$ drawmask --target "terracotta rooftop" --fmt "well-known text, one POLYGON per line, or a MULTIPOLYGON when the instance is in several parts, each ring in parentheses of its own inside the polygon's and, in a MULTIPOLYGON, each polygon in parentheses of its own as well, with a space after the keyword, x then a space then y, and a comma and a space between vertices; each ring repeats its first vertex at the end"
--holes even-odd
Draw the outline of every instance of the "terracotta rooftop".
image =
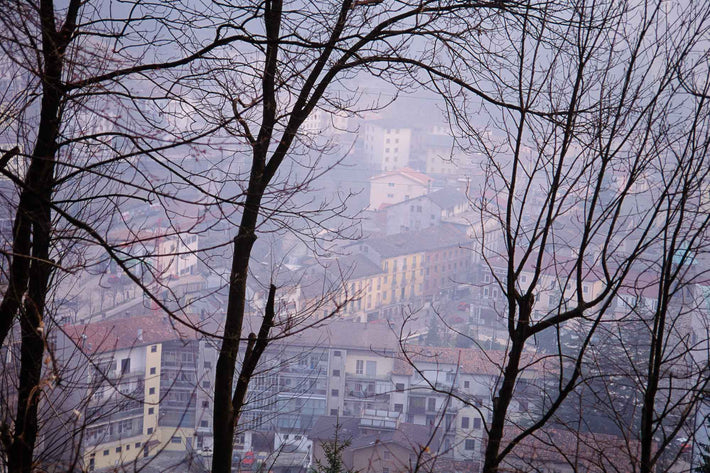
MULTIPOLYGON (((640 442, 633 440, 627 441, 623 438, 607 434, 583 433, 554 429, 539 431, 521 441, 503 463, 519 465, 523 464, 532 469, 541 465, 564 464, 569 467, 574 464, 580 471, 600 473, 610 471, 633 471, 638 459, 640 451, 640 442)), ((513 436, 518 433, 518 429, 506 430, 504 442, 512 440, 513 436)))
POLYGON ((427 185, 433 181, 433 178, 425 174, 408 167, 403 168, 387 172, 374 176, 369 179, 374 180, 378 180, 392 176, 399 175, 407 178, 423 185, 427 185))
MULTIPOLYGON (((407 345, 407 354, 409 359, 421 369, 427 369, 426 365, 458 365, 461 374, 481 374, 495 376, 501 375, 505 358, 505 352, 501 350, 483 350, 476 348, 465 348, 433 347, 413 345, 407 345)), ((539 357, 536 363, 536 356, 531 353, 525 353, 520 365, 527 367, 525 371, 530 372, 543 369, 543 359, 539 357)), ((415 371, 409 362, 402 356, 395 359, 393 374, 412 375, 415 371)))
POLYGON ((101 353, 175 340, 196 339, 198 334, 178 323, 171 323, 165 315, 158 315, 138 316, 121 319, 115 319, 82 325, 71 325, 63 327, 63 332, 85 351, 93 353, 101 353))

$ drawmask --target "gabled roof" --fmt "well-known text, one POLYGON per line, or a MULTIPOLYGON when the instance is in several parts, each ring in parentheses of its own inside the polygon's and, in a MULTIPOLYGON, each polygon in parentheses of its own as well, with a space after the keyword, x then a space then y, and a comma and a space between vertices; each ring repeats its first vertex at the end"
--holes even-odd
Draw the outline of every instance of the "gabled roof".
POLYGON ((467 202, 467 198, 465 194, 454 189, 448 188, 444 188, 428 194, 425 197, 429 199, 440 208, 445 209, 453 208, 458 205, 464 204, 467 202))
POLYGON ((408 167, 403 168, 387 172, 374 176, 370 178, 371 181, 385 179, 397 175, 402 176, 419 184, 428 186, 434 179, 425 174, 408 167))
POLYGON ((385 258, 421 252, 432 251, 451 247, 466 246, 470 241, 466 234, 454 225, 450 224, 441 224, 443 225, 429 227, 421 230, 400 233, 377 238, 368 239, 362 242, 373 248, 380 256, 385 258))
POLYGON ((352 439, 359 435, 360 418, 354 417, 321 416, 316 421, 307 437, 317 440, 333 440, 337 431, 339 439, 346 440, 352 439))
POLYGON ((395 429, 374 429, 368 426, 362 426, 360 418, 352 417, 320 416, 308 435, 311 439, 326 441, 334 439, 337 431, 339 440, 350 441, 349 449, 356 450, 370 447, 377 444, 384 444, 393 443, 408 449, 418 450, 428 444, 431 450, 437 449, 440 436, 428 426, 408 423, 399 423, 395 429))
POLYGON ((341 268, 345 273, 350 281, 364 277, 373 276, 382 272, 381 267, 362 254, 357 253, 343 257, 337 259, 337 266, 341 268))
POLYGON ((378 443, 383 444, 395 444, 405 448, 416 452, 428 445, 430 449, 436 451, 440 434, 429 426, 407 423, 400 423, 395 430, 391 431, 375 432, 364 435, 354 439, 350 447, 355 450, 371 447, 378 443))
MULTIPOLYGON (((640 442, 633 439, 625 439, 614 435, 593 433, 583 433, 558 429, 546 429, 537 431, 534 435, 526 437, 513 449, 504 462, 508 464, 523 463, 532 468, 539 465, 563 464, 568 466, 571 459, 577 462, 581 471, 601 472, 606 471, 633 471, 632 462, 638 461, 640 450, 640 442)), ((519 429, 513 427, 505 430, 504 443, 512 440, 513 436, 519 434, 519 429)), ((657 447, 654 441, 653 450, 657 447)))
POLYGON ((398 345, 398 336, 388 325, 379 323, 362 323, 344 320, 333 319, 324 324, 309 328, 303 331, 296 337, 286 338, 285 342, 290 346, 317 347, 326 347, 372 351, 379 354, 385 352, 394 352, 398 345))
POLYGON ((176 323, 171 323, 165 315, 159 315, 137 316, 128 318, 116 319, 81 325, 71 325, 63 327, 64 333, 70 338, 84 351, 88 353, 103 353, 123 349, 143 346, 175 340, 197 339, 197 332, 176 323))

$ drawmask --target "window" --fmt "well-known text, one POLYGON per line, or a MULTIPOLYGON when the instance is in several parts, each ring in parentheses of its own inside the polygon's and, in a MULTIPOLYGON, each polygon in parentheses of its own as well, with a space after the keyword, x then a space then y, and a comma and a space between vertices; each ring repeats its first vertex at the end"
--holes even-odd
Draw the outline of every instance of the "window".
POLYGON ((154 414, 154 408, 152 407, 151 406, 148 410, 148 414, 150 415, 154 414))
POLYGON ((395 388, 396 392, 403 392, 405 388, 405 387, 404 383, 396 383, 395 388))
POLYGON ((479 418, 474 418, 473 421, 473 425, 474 429, 480 429, 481 427, 481 419, 479 418))
POLYGON ((119 447, 116 447, 115 451, 117 452, 115 453, 120 453, 122 451, 122 447, 121 446, 117 446, 119 447))
POLYGON ((355 370, 357 375, 361 375, 364 374, 364 360, 356 360, 356 368, 355 370))
POLYGON ((394 411, 400 413, 404 412, 403 411, 403 404, 395 403, 394 406, 394 411))
POLYGON ((130 450, 131 445, 129 444, 127 444, 125 449, 126 451, 130 450))
POLYGON ((475 440, 473 439, 466 439, 465 442, 464 449, 470 451, 471 451, 475 449, 475 440))
POLYGON ((130 372, 130 358, 126 358, 121 360, 121 374, 126 374, 130 372))
POLYGON ((461 428, 464 429, 468 429, 470 425, 470 421, 469 417, 465 417, 464 415, 461 420, 461 428))
POLYGON ((332 389, 331 392, 331 396, 337 397, 338 395, 339 397, 339 390, 337 389, 332 389))
POLYGON ((155 387, 151 387, 150 389, 149 387, 149 393, 150 395, 155 394, 155 387))
POLYGON ((340 357, 341 355, 341 351, 337 350, 336 349, 333 353, 333 356, 336 357, 340 357))
POLYGON ((140 448, 141 444, 140 442, 136 442, 134 446, 136 449, 140 448))
POLYGON ((209 401, 202 401, 202 407, 205 408, 209 408, 209 401))
POLYGON ((190 363, 194 361, 194 357, 193 353, 186 352, 182 352, 184 353, 181 353, 181 361, 184 363, 190 363))
POLYGON ((156 369, 155 367, 151 367, 150 369, 150 373, 151 375, 155 375, 156 373, 156 369))
POLYGON ((389 182, 388 185, 388 187, 392 188, 395 187, 395 183, 391 182, 389 182))
POLYGON ((150 350, 152 354, 153 353, 157 352, 157 345, 152 345, 150 350))
POLYGON ((468 389, 470 386, 470 381, 464 381, 464 388, 468 389))
POLYGON ((107 449, 103 451, 103 456, 108 456, 109 454, 109 450, 107 449))
POLYGON ((330 409, 330 415, 333 416, 337 416, 338 414, 338 409, 336 408, 334 409, 330 409))
POLYGON ((175 436, 171 437, 171 443, 176 444, 178 444, 182 442, 182 438, 179 436, 175 436))
POLYGON ((203 427, 208 427, 209 425, 208 421, 207 420, 204 420, 200 421, 200 426, 203 427))
POLYGON ((427 401, 427 408, 429 411, 433 411, 436 410, 436 399, 434 398, 428 398, 427 401))
POLYGON ((338 369, 334 369, 332 373, 333 377, 340 377, 340 370, 338 369))
POLYGON ((366 364, 366 375, 371 377, 375 377, 376 375, 376 361, 367 361, 366 364))
POLYGON ((146 432, 149 436, 150 435, 153 433, 153 429, 152 427, 148 427, 146 432))

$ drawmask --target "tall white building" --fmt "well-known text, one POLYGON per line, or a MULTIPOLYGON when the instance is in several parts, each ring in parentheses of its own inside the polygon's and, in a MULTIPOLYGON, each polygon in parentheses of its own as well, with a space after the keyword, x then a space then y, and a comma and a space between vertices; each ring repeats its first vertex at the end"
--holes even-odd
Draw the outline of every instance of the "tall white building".
POLYGON ((364 151, 367 162, 374 170, 389 171, 409 166, 410 162, 412 143, 412 129, 403 125, 397 120, 384 119, 375 121, 367 122, 364 127, 364 151))

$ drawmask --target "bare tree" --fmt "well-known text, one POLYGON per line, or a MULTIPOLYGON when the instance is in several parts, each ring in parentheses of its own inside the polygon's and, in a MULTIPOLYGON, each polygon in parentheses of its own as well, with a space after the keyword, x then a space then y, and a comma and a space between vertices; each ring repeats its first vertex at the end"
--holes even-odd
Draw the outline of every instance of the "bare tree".
POLYGON ((235 117, 233 135, 246 144, 246 151, 250 156, 248 182, 245 186, 237 233, 233 240, 232 264, 229 279, 229 294, 223 338, 217 369, 220 374, 215 384, 214 472, 230 471, 233 433, 240 417, 253 369, 267 342, 274 318, 273 307, 268 304, 259 331, 247 337, 243 335, 247 281, 251 253, 261 224, 287 210, 295 191, 300 191, 308 181, 298 176, 290 185, 284 184, 297 166, 299 131, 305 119, 317 109, 351 114, 357 112, 358 89, 351 91, 355 81, 366 75, 375 75, 405 88, 417 67, 427 64, 430 74, 439 66, 424 46, 460 41, 467 30, 506 10, 495 3, 477 2, 397 2, 392 5, 347 0, 324 5, 304 5, 304 9, 279 1, 267 1, 233 11, 240 20, 246 34, 231 58, 230 69, 238 73, 237 79, 221 81, 224 93, 217 101, 235 117), (240 345, 246 340, 245 358, 235 380, 234 376, 240 345))
MULTIPOLYGON (((6 201, 15 208, 3 272, 8 282, 0 307, 0 341, 5 342, 16 321, 20 320, 22 355, 13 432, 3 436, 10 471, 30 471, 37 432, 37 407, 41 393, 42 361, 48 347, 44 327, 51 318, 45 307, 57 271, 79 271, 99 248, 157 305, 179 322, 206 334, 165 298, 178 299, 161 280, 162 270, 145 248, 167 236, 180 236, 186 232, 173 222, 180 216, 168 209, 170 203, 181 202, 207 213, 205 202, 214 203, 227 221, 237 215, 239 231, 234 238, 226 322, 215 398, 215 469, 229 469, 232 438, 250 378, 268 340, 275 317, 275 286, 271 285, 261 328, 251 337, 242 337, 249 261, 258 229, 264 228, 261 220, 291 225, 300 221, 306 229, 339 233, 328 226, 322 207, 308 212, 286 208, 320 171, 305 165, 305 176, 293 171, 304 164, 296 161, 287 173, 282 163, 301 152, 295 144, 301 124, 317 108, 354 113, 358 92, 348 89, 362 72, 408 87, 413 67, 433 61, 419 47, 428 41, 461 41, 462 31, 506 10, 495 2, 448 3, 432 2, 400 2, 392 6, 350 1, 322 6, 260 2, 238 7, 216 4, 201 9, 190 3, 162 2, 104 5, 73 1, 64 6, 44 1, 15 5, 3 11, 3 58, 24 86, 5 93, 3 107, 14 112, 3 118, 3 139, 11 144, 3 152, 1 171, 16 187, 6 201), (169 152, 185 144, 199 151, 220 149, 219 139, 210 142, 216 131, 225 129, 240 142, 225 154, 247 150, 251 157, 245 182, 229 171, 215 181, 209 171, 188 169, 177 159, 170 159, 169 152), (170 221, 168 232, 145 235, 122 215, 130 201, 163 203, 170 221), (246 356, 232 393, 237 352, 242 341, 246 341, 246 356), (163 169, 170 179, 157 179, 141 164, 144 159, 163 169), (233 182, 246 184, 226 198, 213 188, 233 182), (129 238, 113 239, 116 226, 125 228, 129 238), (80 242, 79 249, 69 252, 67 241, 80 242), (93 254, 81 245, 94 245, 93 254)), ((194 249, 163 252, 159 257, 178 258, 194 249)), ((293 332, 287 324, 284 336, 293 332)))
POLYGON ((485 62, 463 48, 453 51, 461 78, 468 72, 470 79, 439 86, 449 103, 453 122, 460 127, 471 148, 481 153, 485 177, 472 203, 481 217, 474 227, 483 270, 491 282, 477 281, 502 295, 490 305, 498 313, 507 336, 506 356, 491 394, 490 421, 486 423, 485 473, 495 472, 519 443, 545 425, 581 382, 585 357, 599 327, 607 322, 619 292, 652 258, 657 240, 665 241, 673 224, 662 219, 670 213, 682 221, 677 229, 697 226, 699 217, 683 212, 679 196, 703 185, 678 179, 702 163, 695 156, 683 161, 665 137, 690 128, 705 135, 679 83, 678 71, 700 53, 710 17, 706 6, 685 10, 664 2, 576 2, 568 5, 529 3, 525 15, 500 17, 502 35, 491 35, 485 62), (522 374, 544 360, 547 371, 553 363, 554 380, 542 380, 540 408, 525 422, 513 420, 512 402, 526 397, 522 374), (553 353, 535 355, 540 336, 553 341, 553 353), (579 338, 564 347, 558 340, 572 329, 579 329, 579 338), (479 89, 492 100, 478 104, 479 89), (668 165, 660 171, 658 162, 668 165))
POLYGON ((707 184, 708 111, 706 99, 702 95, 686 96, 683 105, 689 116, 687 124, 677 129, 660 128, 654 140, 666 144, 667 153, 657 163, 656 176, 668 189, 662 197, 663 208, 658 217, 657 225, 662 232, 649 248, 649 254, 639 265, 639 271, 622 286, 615 309, 615 321, 604 325, 592 352, 594 368, 588 374, 597 396, 606 407, 602 409, 616 423, 624 436, 640 445, 640 451, 632 454, 632 462, 642 472, 649 472, 660 467, 668 470, 679 458, 688 461, 687 443, 695 437, 695 415, 708 384, 708 335, 706 297, 707 275, 703 263, 707 255, 708 219, 704 194, 707 184), (620 387, 625 387, 625 393, 620 393, 620 387))
MULTIPOLYGON (((47 310, 48 295, 60 279, 55 272, 74 272, 86 262, 85 242, 89 241, 110 250, 101 221, 133 199, 144 201, 151 190, 138 180, 128 181, 132 158, 151 150, 170 148, 199 139, 205 132, 182 131, 152 114, 168 102, 180 102, 179 96, 164 88, 174 77, 157 78, 156 73, 181 67, 236 39, 218 34, 204 40, 201 26, 176 20, 189 9, 160 9, 160 5, 98 5, 74 0, 60 6, 44 1, 5 4, 0 19, 3 29, 1 45, 3 70, 2 135, 2 173, 12 183, 2 197, 13 211, 11 232, 4 234, 2 274, 7 283, 0 304, 0 343, 4 343, 19 319, 20 335, 18 342, 20 353, 19 381, 12 425, 4 425, 3 446, 10 471, 31 471, 37 432, 37 408, 45 385, 42 374, 51 316, 47 310)), ((123 262, 120 251, 109 251, 114 259, 123 262)))

